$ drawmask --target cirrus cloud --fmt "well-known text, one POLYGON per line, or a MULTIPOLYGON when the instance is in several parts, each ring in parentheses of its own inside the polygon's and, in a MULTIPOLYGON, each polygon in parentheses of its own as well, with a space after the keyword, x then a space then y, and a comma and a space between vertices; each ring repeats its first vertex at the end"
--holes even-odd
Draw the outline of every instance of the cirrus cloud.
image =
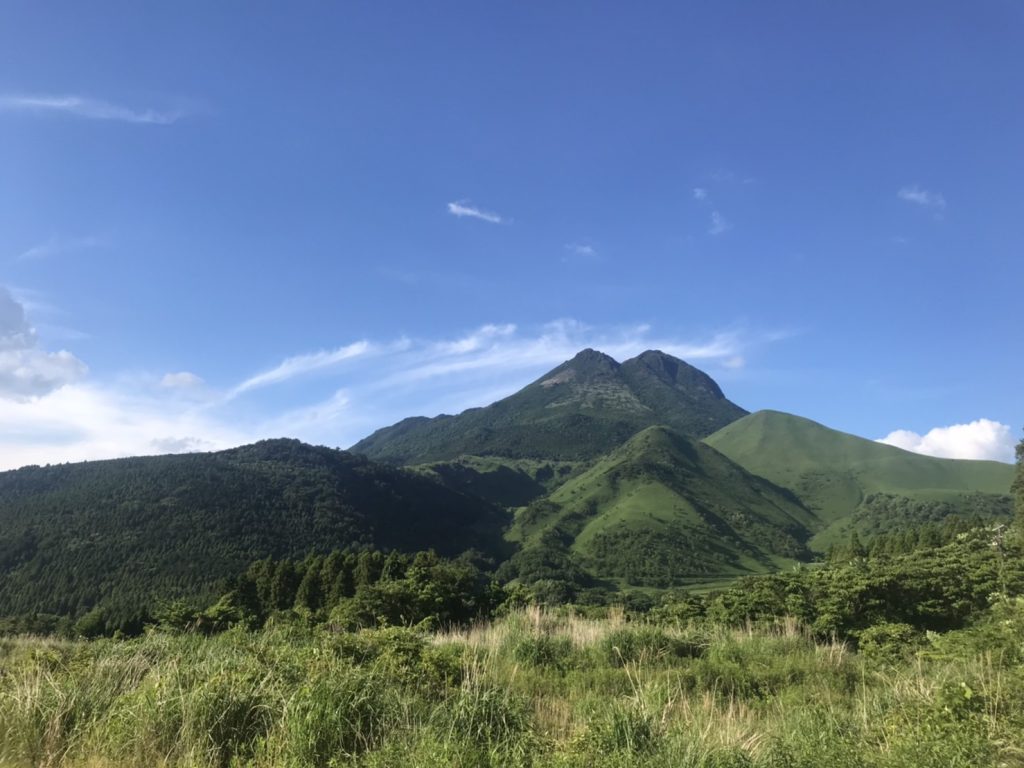
POLYGON ((6 95, 0 96, 0 111, 20 113, 53 114, 64 114, 87 119, 115 121, 139 124, 150 124, 165 125, 173 123, 182 117, 182 112, 163 112, 151 109, 141 110, 111 103, 103 100, 77 95, 6 95))
POLYGON ((459 218, 466 217, 478 219, 490 223, 499 224, 503 222, 503 217, 496 213, 480 209, 468 203, 468 201, 457 201, 447 203, 447 209, 449 213, 459 218))

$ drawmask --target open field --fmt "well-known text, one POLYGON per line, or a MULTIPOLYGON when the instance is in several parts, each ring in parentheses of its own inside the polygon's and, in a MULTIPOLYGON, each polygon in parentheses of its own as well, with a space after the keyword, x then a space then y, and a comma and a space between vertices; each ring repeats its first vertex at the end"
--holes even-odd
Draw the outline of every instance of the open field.
POLYGON ((600 619, 529 609, 474 628, 437 633, 398 628, 342 632, 283 623, 255 633, 233 630, 213 637, 152 633, 137 640, 77 642, 27 638, 0 640, 0 764, 7 766, 596 766, 860 766, 1024 766, 1024 603, 1006 600, 990 618, 971 629, 930 636, 914 651, 899 643, 866 642, 858 654, 842 643, 817 641, 793 619, 742 629, 707 623, 631 623, 613 609, 600 619))

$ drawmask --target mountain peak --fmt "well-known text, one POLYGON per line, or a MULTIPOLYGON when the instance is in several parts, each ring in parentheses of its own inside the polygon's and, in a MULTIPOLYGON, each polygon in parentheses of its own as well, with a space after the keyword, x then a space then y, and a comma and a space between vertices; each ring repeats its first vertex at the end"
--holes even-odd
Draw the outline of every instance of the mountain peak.
POLYGON ((682 360, 660 350, 648 350, 622 364, 626 370, 642 370, 675 388, 697 392, 717 400, 724 400, 724 394, 716 382, 704 372, 682 360))
POLYGON ((590 348, 585 348, 576 354, 572 359, 567 362, 575 367, 581 365, 606 367, 610 369, 617 369, 620 364, 610 356, 597 350, 590 348))
POLYGON ((380 460, 409 464, 448 460, 461 455, 496 456, 567 461, 589 460, 620 445, 643 428, 662 423, 690 436, 705 437, 747 413, 726 399, 713 379, 684 362, 654 349, 621 364, 608 355, 588 347, 514 394, 483 408, 470 410, 456 416, 399 424, 379 430, 355 445, 352 450, 380 460))

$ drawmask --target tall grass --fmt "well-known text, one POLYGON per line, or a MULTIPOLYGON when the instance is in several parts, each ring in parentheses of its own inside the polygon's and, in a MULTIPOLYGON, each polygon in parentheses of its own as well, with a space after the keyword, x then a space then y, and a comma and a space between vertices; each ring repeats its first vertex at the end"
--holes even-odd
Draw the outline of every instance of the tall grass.
POLYGON ((820 643, 793 621, 737 630, 715 625, 658 626, 626 622, 621 614, 600 620, 530 609, 487 625, 429 635, 402 628, 340 633, 282 625, 255 634, 234 630, 211 638, 156 633, 131 641, 58 642, 40 638, 0 639, 0 766, 193 766, 205 768, 237 766, 628 766, 893 768, 907 766, 1024 766, 1024 671, 1020 663, 1020 631, 1007 631, 1005 620, 983 636, 969 631, 930 640, 914 653, 859 656, 840 643, 820 643))

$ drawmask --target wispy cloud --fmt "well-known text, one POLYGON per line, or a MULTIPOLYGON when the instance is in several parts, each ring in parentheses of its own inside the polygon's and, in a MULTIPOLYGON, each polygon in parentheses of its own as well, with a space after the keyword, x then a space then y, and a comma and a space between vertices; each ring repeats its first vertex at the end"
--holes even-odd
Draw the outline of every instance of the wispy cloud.
POLYGON ((935 457, 961 459, 983 459, 1009 462, 1013 461, 1015 441, 1011 427, 996 421, 983 418, 965 424, 958 424, 933 428, 923 435, 909 430, 897 430, 876 441, 918 453, 935 457))
POLYGON ((103 244, 101 239, 93 236, 81 237, 62 237, 54 234, 46 240, 33 246, 22 252, 14 258, 18 261, 28 261, 46 258, 60 253, 69 252, 98 247, 103 244))
POLYGON ((586 243, 568 243, 564 245, 565 253, 561 260, 564 263, 593 263, 603 260, 597 249, 593 245, 586 243))
MULTIPOLYGON (((204 383, 196 373, 181 370, 164 375, 125 375, 105 384, 87 380, 84 364, 65 351, 55 363, 66 366, 27 397, 4 386, 5 356, 0 354, 0 468, 40 463, 183 451, 219 449, 264 438, 286 436, 336 446, 350 445, 373 430, 412 415, 429 415, 483 405, 512 393, 586 347, 598 348, 620 361, 654 347, 718 373, 742 367, 745 355, 773 336, 732 329, 694 338, 656 333, 649 325, 593 326, 570 318, 526 329, 511 323, 489 323, 450 337, 360 340, 327 350, 290 356, 274 367, 248 377, 234 386, 204 383), (242 395, 264 387, 267 396, 249 400, 242 395), (304 377, 302 387, 275 386, 304 377)), ((31 349, 19 335, 28 333, 21 306, 7 306, 6 340, 20 350, 31 349)))
POLYGON ((165 388, 174 389, 186 389, 198 387, 204 384, 203 379, 195 374, 187 371, 175 372, 165 374, 160 381, 160 385, 165 388))
POLYGON ((732 224, 718 211, 716 210, 711 212, 710 223, 708 233, 713 236, 718 236, 732 229, 732 224))
POLYGON ((924 207, 942 211, 946 208, 946 201, 943 195, 939 193, 930 191, 915 184, 901 188, 897 193, 898 198, 904 201, 924 207))
POLYGON ((23 113, 48 114, 64 114, 87 119, 116 121, 137 124, 148 124, 165 125, 174 123, 184 115, 179 111, 160 111, 152 109, 136 109, 93 98, 76 95, 1 95, 0 100, 0 111, 23 113))
POLYGON ((367 354, 373 350, 373 345, 364 339, 335 349, 289 357, 273 368, 255 375, 245 380, 230 391, 227 398, 232 399, 245 392, 286 381, 290 379, 334 366, 342 362, 367 354))
POLYGON ((466 217, 478 219, 490 223, 499 224, 504 221, 503 217, 496 213, 483 210, 472 205, 467 201, 448 202, 447 207, 448 212, 457 217, 466 217))
POLYGON ((705 201, 708 197, 708 192, 705 188, 699 187, 693 188, 692 194, 694 199, 700 201, 705 201))

